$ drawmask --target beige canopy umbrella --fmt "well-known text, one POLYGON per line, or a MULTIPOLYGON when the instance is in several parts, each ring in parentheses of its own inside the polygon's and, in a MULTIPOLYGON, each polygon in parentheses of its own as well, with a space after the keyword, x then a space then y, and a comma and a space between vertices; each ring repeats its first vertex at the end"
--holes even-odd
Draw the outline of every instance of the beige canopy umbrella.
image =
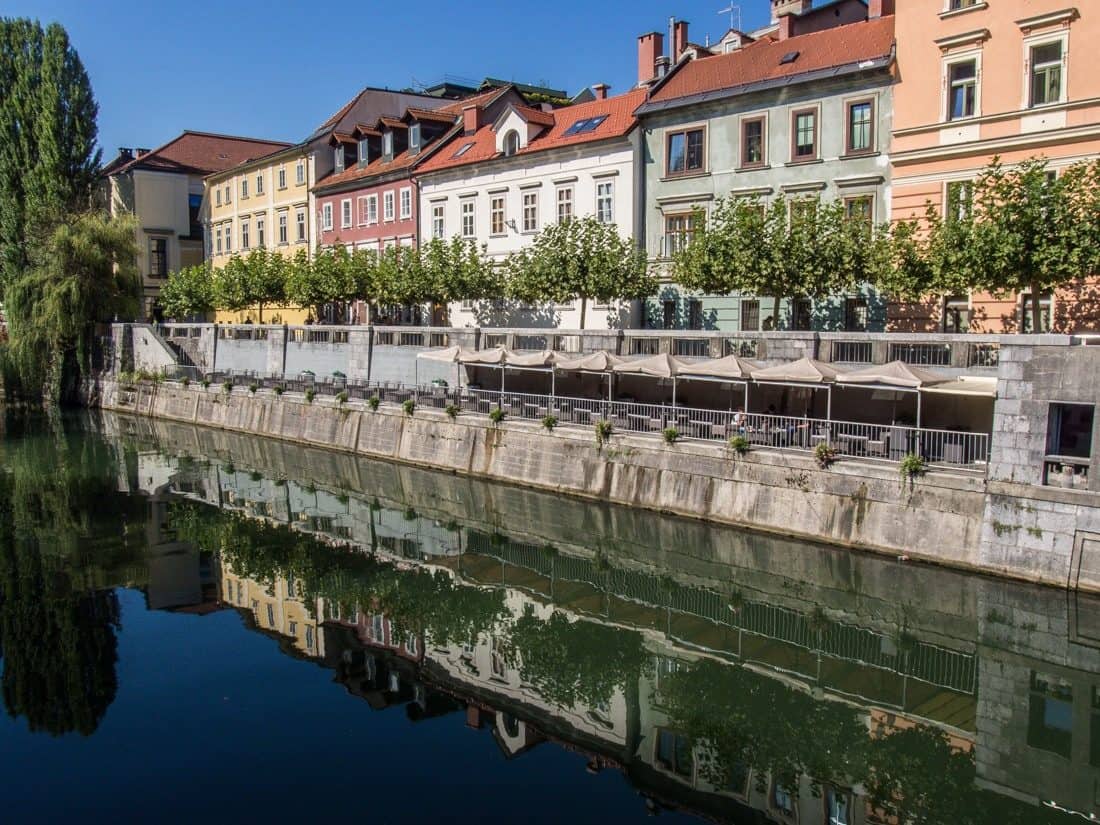
POLYGON ((558 358, 558 354, 550 350, 535 351, 537 352, 523 353, 508 351, 506 354, 505 362, 508 367, 549 367, 553 365, 558 358))
POLYGON ((441 349, 429 350, 418 353, 414 365, 415 375, 414 382, 419 387, 419 360, 423 359, 432 361, 455 364, 456 386, 460 384, 460 364, 464 355, 474 352, 458 346, 451 346, 441 349))
POLYGON ((605 373, 610 371, 614 366, 623 363, 624 359, 605 351, 598 351, 591 354, 571 357, 563 353, 557 353, 555 360, 555 369, 570 372, 594 372, 605 373))
POLYGON ((831 420, 832 385, 844 372, 828 363, 807 357, 769 367, 756 369, 752 373, 752 378, 757 383, 787 386, 806 387, 813 389, 825 389, 827 393, 827 419, 831 420))
POLYGON ((682 374, 691 377, 705 377, 727 380, 746 380, 750 378, 753 372, 759 369, 759 365, 753 362, 735 355, 730 355, 725 357, 695 362, 686 363, 682 374))
POLYGON ((977 397, 995 398, 997 394, 997 378, 984 376, 960 376, 954 380, 924 388, 924 392, 932 394, 955 395, 977 397))
POLYGON ((917 428, 921 423, 921 389, 953 381, 951 376, 907 364, 899 359, 886 364, 873 366, 840 375, 836 380, 838 385, 890 390, 904 392, 914 392, 917 396, 917 428))
POLYGON ((500 365, 504 363, 509 354, 509 350, 503 346, 499 346, 483 350, 464 350, 461 354, 459 360, 463 363, 479 365, 500 365))
POLYGON ((677 377, 685 372, 690 367, 689 363, 664 353, 653 356, 624 362, 614 367, 612 371, 616 374, 625 374, 644 375, 661 379, 671 379, 673 391, 672 396, 672 405, 676 405, 677 377))

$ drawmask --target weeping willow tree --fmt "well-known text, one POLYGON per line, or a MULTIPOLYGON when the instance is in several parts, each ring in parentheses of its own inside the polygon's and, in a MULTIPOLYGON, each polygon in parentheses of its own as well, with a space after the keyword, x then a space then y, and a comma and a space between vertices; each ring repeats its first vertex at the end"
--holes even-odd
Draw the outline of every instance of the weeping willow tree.
POLYGON ((8 283, 5 292, 5 308, 8 319, 10 339, 3 357, 7 392, 29 400, 70 401, 76 397, 81 377, 89 374, 96 322, 106 322, 117 316, 132 316, 137 312, 139 284, 136 262, 135 226, 131 218, 110 218, 103 214, 84 213, 57 227, 39 250, 34 253, 30 266, 8 283))

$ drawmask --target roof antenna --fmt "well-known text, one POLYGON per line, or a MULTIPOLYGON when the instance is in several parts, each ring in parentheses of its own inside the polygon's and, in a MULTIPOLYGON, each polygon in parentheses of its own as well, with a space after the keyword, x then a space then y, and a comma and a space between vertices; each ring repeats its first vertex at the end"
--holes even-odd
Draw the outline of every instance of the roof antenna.
POLYGON ((732 4, 718 11, 718 14, 730 14, 730 28, 741 32, 741 9, 739 5, 732 4))

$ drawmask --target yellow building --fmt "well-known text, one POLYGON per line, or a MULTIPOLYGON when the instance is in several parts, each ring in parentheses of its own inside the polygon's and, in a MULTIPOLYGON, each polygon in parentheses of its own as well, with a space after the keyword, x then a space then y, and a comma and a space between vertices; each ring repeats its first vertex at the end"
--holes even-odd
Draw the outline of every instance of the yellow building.
POLYGON ((321 598, 310 605, 304 600, 300 582, 279 576, 270 586, 236 574, 229 565, 223 562, 221 579, 222 597, 225 604, 251 612, 256 626, 260 629, 286 638, 299 653, 310 658, 324 658, 324 640, 318 616, 322 615, 325 607, 321 598))
MULTIPOLYGON (((291 257, 302 250, 311 250, 310 189, 314 180, 313 156, 307 144, 299 144, 242 163, 230 169, 210 175, 205 179, 204 212, 206 219, 210 263, 221 268, 235 255, 246 255, 253 250, 261 248, 291 257)), ((308 312, 298 307, 272 307, 265 310, 264 323, 299 324, 305 322, 308 312)), ((216 322, 223 323, 259 322, 257 310, 239 312, 217 312, 216 322)))

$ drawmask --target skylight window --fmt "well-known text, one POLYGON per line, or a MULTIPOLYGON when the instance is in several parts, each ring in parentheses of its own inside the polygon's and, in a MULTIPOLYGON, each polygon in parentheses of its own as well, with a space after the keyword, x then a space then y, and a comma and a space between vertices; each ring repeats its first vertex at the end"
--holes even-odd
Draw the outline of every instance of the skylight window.
POLYGON ((460 157, 466 153, 474 146, 473 142, 466 143, 457 150, 452 157, 455 158, 460 157))
POLYGON ((793 51, 787 53, 783 55, 780 61, 780 65, 785 65, 794 63, 800 55, 800 51, 793 51))
POLYGON ((567 136, 586 133, 593 131, 608 118, 606 114, 598 116, 579 120, 573 123, 562 135, 567 136))

